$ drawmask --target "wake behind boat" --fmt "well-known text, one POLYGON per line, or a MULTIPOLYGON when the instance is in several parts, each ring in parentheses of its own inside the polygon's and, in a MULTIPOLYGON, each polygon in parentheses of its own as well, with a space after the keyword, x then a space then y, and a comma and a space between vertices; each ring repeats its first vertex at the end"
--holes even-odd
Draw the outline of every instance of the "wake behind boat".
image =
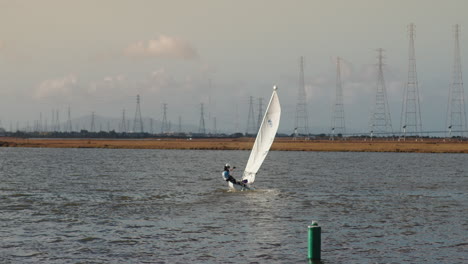
POLYGON ((228 182, 230 188, 237 190, 251 190, 255 189, 253 185, 256 175, 267 155, 275 138, 279 125, 281 113, 281 108, 277 92, 277 86, 274 86, 272 95, 266 110, 252 149, 242 177, 242 183, 236 184, 228 182))

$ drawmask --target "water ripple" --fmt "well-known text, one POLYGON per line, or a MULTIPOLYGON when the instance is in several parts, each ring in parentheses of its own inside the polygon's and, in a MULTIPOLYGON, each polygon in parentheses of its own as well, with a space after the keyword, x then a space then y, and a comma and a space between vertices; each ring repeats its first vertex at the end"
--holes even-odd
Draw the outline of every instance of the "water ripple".
POLYGON ((395 153, 341 153, 271 152, 256 180, 257 191, 229 192, 221 178, 220 165, 226 162, 245 164, 249 153, 244 151, 99 150, 91 149, 0 149, 0 259, 6 263, 256 263, 304 263, 306 259, 307 226, 311 220, 319 221, 322 227, 323 263, 466 263, 468 224, 465 214, 468 210, 468 185, 466 155, 395 153))

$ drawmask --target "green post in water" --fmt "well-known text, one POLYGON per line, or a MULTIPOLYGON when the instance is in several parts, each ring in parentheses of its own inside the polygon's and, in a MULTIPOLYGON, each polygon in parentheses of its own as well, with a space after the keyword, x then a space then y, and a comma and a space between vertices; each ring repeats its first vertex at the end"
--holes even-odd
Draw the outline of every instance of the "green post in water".
POLYGON ((321 228, 322 227, 318 226, 317 222, 313 221, 308 227, 308 259, 311 260, 320 260, 321 258, 321 228))

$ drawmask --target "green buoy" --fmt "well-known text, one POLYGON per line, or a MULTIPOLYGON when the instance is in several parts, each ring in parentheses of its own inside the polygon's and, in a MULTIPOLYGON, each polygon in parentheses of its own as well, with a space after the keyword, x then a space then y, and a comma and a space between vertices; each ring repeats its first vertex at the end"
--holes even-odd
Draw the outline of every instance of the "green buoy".
POLYGON ((311 260, 320 260, 321 258, 321 227, 317 225, 319 224, 317 222, 313 221, 308 227, 308 259, 311 260))

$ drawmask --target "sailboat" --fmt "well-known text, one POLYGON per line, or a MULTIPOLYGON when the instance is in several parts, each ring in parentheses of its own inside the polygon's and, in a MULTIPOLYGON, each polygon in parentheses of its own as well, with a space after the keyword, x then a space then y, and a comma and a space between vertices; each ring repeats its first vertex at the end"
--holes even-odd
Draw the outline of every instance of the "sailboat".
POLYGON ((261 124, 257 134, 256 138, 243 174, 242 181, 246 186, 231 183, 233 182, 228 182, 230 188, 238 190, 251 190, 255 188, 251 185, 255 182, 256 175, 266 157, 275 138, 279 125, 281 112, 281 108, 277 92, 277 86, 274 86, 272 95, 271 97, 261 124))

